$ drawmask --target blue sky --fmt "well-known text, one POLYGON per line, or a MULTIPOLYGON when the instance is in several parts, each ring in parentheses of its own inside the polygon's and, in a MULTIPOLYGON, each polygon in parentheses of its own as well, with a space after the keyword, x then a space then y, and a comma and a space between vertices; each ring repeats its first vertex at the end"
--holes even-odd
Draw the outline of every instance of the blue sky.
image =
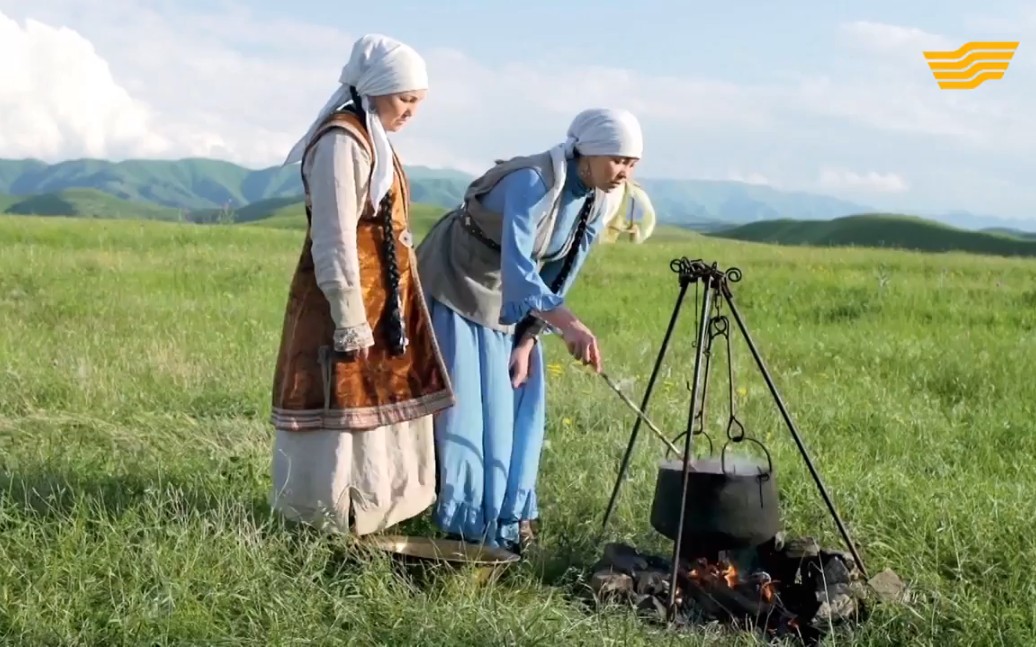
POLYGON ((0 89, 0 156, 41 158, 214 156, 256 167, 278 164, 335 86, 354 39, 365 32, 388 33, 416 47, 428 59, 433 89, 419 117, 395 142, 407 162, 476 172, 496 157, 540 150, 562 138, 570 118, 582 108, 610 104, 635 110, 647 135, 643 175, 739 180, 842 197, 885 209, 928 214, 958 210, 1036 219, 1036 9, 1017 2, 914 1, 687 3, 682 10, 668 2, 458 2, 451 5, 384 0, 356 4, 318 0, 231 2, 116 0, 0 0, 0 73, 19 80, 0 89), (977 39, 1014 39, 1022 42, 1005 78, 965 92, 939 91, 920 53, 926 48, 953 48, 977 39))

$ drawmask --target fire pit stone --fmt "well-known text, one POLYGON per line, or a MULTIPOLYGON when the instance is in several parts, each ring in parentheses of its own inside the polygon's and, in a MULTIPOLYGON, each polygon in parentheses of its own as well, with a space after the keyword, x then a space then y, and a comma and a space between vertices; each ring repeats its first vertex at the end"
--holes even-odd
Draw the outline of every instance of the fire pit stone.
MULTIPOLYGON (((799 637, 804 644, 813 645, 835 625, 860 621, 865 614, 865 585, 851 558, 836 550, 825 550, 813 538, 775 539, 752 549, 681 561, 677 582, 677 610, 673 624, 685 627, 720 622, 741 628, 754 626, 770 637, 799 637)), ((627 604, 653 620, 666 622, 671 562, 669 556, 645 554, 626 544, 610 543, 604 547, 603 556, 592 568, 590 587, 598 604, 610 603, 627 604)))

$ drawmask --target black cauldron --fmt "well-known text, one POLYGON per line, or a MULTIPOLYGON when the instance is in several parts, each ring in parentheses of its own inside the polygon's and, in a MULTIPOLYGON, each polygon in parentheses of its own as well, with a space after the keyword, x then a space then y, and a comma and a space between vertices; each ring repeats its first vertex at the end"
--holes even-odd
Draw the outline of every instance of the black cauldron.
MULTIPOLYGON (((734 550, 755 547, 773 538, 780 529, 778 494, 772 462, 768 457, 761 462, 745 456, 727 457, 725 446, 720 458, 694 459, 690 460, 681 549, 681 554, 686 557, 706 556, 722 550, 734 550)), ((678 534, 683 473, 683 460, 663 460, 658 471, 650 518, 653 529, 675 542, 678 534)))

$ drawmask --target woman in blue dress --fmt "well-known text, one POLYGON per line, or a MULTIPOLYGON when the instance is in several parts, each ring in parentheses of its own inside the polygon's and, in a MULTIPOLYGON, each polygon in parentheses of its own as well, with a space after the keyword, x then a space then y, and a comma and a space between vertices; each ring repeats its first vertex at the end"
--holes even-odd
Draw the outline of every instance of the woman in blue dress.
POLYGON ((623 186, 642 154, 643 138, 637 117, 622 109, 589 109, 575 116, 565 142, 546 151, 499 162, 468 186, 463 204, 443 217, 418 246, 418 264, 434 328, 456 396, 456 405, 435 416, 434 429, 438 467, 438 493, 433 520, 446 535, 518 551, 533 540, 532 521, 539 519, 536 486, 545 427, 544 362, 538 336, 549 329, 561 335, 573 357, 601 371, 601 353, 594 333, 565 305, 565 297, 595 241, 621 204, 623 186))

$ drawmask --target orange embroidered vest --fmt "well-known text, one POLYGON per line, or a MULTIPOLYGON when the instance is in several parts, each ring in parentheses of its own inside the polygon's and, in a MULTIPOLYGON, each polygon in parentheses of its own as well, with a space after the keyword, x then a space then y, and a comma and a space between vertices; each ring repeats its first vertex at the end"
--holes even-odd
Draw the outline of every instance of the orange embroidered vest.
MULTIPOLYGON (((319 429, 360 430, 416 419, 450 407, 455 401, 448 375, 435 338, 419 278, 409 225, 409 186, 403 167, 393 152, 394 179, 391 188, 391 231, 394 238, 399 301, 406 344, 401 355, 393 351, 394 333, 385 242, 383 214, 375 211, 368 201, 358 220, 356 240, 363 299, 374 342, 365 359, 331 356, 334 328, 329 303, 317 285, 312 254, 311 205, 305 177, 307 226, 305 239, 290 287, 273 381, 271 422, 278 428, 294 431, 319 429)), ((322 134, 334 129, 342 129, 373 154, 373 145, 361 119, 352 112, 339 112, 330 116, 312 138, 303 159, 322 134)))

